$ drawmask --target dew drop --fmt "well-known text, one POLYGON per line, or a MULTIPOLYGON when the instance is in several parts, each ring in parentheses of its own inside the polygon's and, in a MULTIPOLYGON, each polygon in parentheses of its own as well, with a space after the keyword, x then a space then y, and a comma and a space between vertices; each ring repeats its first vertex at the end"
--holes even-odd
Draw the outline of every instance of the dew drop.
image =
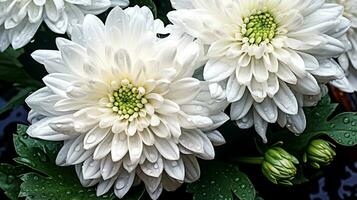
POLYGON ((88 165, 91 167, 92 167, 96 164, 93 162, 92 162, 88 165))
POLYGON ((350 133, 346 133, 343 135, 347 138, 349 138, 351 136, 350 133))
POLYGON ((160 168, 159 167, 159 166, 156 162, 154 165, 155 170, 156 169, 160 168))
POLYGON ((116 185, 116 189, 120 190, 124 188, 125 186, 125 182, 121 180, 119 181, 118 181, 116 185))
POLYGON ((10 183, 12 183, 15 179, 15 177, 11 175, 10 174, 7 178, 7 182, 10 183))
POLYGON ((90 143, 92 143, 96 141, 96 137, 92 135, 91 134, 88 138, 87 142, 90 143))
POLYGON ((80 151, 81 147, 81 146, 78 145, 75 149, 76 152, 80 151))
POLYGON ((350 119, 349 118, 345 118, 344 117, 343 122, 346 124, 350 123, 350 119))
POLYGON ((174 161, 170 164, 174 167, 176 167, 178 165, 177 161, 174 161))

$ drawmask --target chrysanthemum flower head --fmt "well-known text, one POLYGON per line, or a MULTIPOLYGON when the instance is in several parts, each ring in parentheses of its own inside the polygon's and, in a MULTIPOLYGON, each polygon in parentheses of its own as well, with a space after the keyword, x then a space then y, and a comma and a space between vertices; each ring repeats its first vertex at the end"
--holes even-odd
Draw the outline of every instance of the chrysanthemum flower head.
POLYGON ((223 110, 226 106, 226 102, 218 102, 210 97, 207 85, 192 77, 196 68, 201 65, 202 51, 192 37, 179 34, 173 34, 165 38, 157 38, 161 35, 169 33, 160 20, 154 20, 152 13, 147 7, 135 7, 124 10, 118 7, 111 11, 104 25, 96 16, 86 15, 82 26, 74 27, 72 34, 72 41, 60 38, 56 40, 59 51, 40 50, 33 53, 34 59, 43 64, 49 73, 44 79, 46 86, 28 97, 26 101, 31 108, 29 119, 32 123, 27 132, 32 137, 55 141, 64 141, 64 145, 57 157, 57 165, 75 165, 79 178, 84 186, 92 186, 98 183, 97 194, 102 195, 113 187, 116 195, 121 198, 125 195, 136 180, 142 180, 153 199, 157 199, 163 189, 173 191, 184 182, 192 182, 198 179, 200 174, 197 157, 204 159, 213 159, 214 155, 213 145, 219 145, 225 142, 222 135, 214 130, 228 119, 223 110))
POLYGON ((89 0, 85 1, 75 0, 2 0, 0 3, 0 51, 4 51, 10 44, 16 49, 25 46, 32 39, 42 22, 44 21, 51 30, 56 33, 63 34, 66 32, 70 32, 73 26, 74 25, 83 21, 84 15, 88 13, 95 14, 99 14, 103 12, 113 5, 114 6, 118 5, 124 7, 129 4, 129 0, 89 0))
POLYGON ((328 0, 328 2, 337 3, 344 7, 344 16, 351 21, 351 26, 347 33, 342 37, 342 40, 345 44, 348 51, 340 56, 339 55, 338 61, 346 73, 346 77, 332 82, 333 85, 337 87, 341 90, 345 92, 353 92, 357 91, 357 2, 353 0, 328 0))
POLYGON ((212 96, 226 98, 231 104, 231 117, 242 128, 248 128, 254 125, 256 130, 266 142, 265 134, 268 123, 279 122, 281 126, 286 126, 295 133, 300 133, 304 130, 306 121, 301 107, 308 104, 313 104, 323 94, 319 85, 344 76, 343 70, 332 58, 338 56, 345 51, 345 46, 339 39, 346 31, 350 25, 349 21, 342 16, 343 7, 336 4, 329 4, 322 0, 300 0, 294 1, 284 0, 170 0, 177 10, 170 12, 168 16, 173 24, 202 43, 203 49, 207 50, 206 55, 208 60, 203 73, 205 80, 212 83, 210 87, 212 96))

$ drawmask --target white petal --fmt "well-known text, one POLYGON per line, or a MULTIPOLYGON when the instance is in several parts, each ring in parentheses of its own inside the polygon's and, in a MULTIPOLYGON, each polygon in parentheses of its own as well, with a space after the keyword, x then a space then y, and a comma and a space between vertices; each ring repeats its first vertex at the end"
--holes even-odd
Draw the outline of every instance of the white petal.
POLYGON ((279 108, 280 109, 284 112, 288 114, 294 115, 297 114, 298 110, 298 104, 294 94, 292 92, 286 84, 282 82, 280 82, 280 88, 278 92, 273 98, 274 101, 279 108))
POLYGON ((155 140, 155 146, 160 153, 163 157, 169 160, 175 160, 179 159, 180 155, 178 147, 174 142, 167 139, 162 139, 158 137, 156 137, 155 140))
POLYGON ((199 164, 195 156, 194 156, 186 155, 188 156, 183 156, 182 159, 184 163, 185 169, 185 182, 191 183, 196 181, 199 179, 200 175, 200 169, 199 164))
POLYGON ((173 178, 178 180, 183 181, 185 177, 185 170, 184 165, 182 159, 176 160, 171 161, 169 160, 164 159, 164 168, 167 174, 173 178))
POLYGON ((143 148, 143 144, 141 138, 138 134, 134 134, 134 135, 130 137, 129 135, 128 140, 128 146, 130 159, 133 163, 140 159, 142 152, 143 148))
POLYGON ((135 172, 132 172, 130 173, 123 169, 119 173, 119 175, 115 183, 114 191, 115 195, 119 198, 123 198, 126 193, 128 192, 132 185, 135 177, 135 172))
POLYGON ((219 60, 209 60, 204 69, 204 76, 205 80, 212 82, 218 82, 223 80, 227 78, 234 72, 235 68, 235 67, 232 63, 219 60))
POLYGON ((160 158, 154 163, 152 163, 148 161, 146 161, 142 164, 140 166, 143 172, 149 176, 154 177, 159 177, 161 174, 164 168, 163 160, 160 158))
POLYGON ((115 134, 112 141, 112 146, 111 153, 112 159, 115 163, 116 162, 120 160, 127 154, 128 150, 128 142, 127 137, 126 135, 122 133, 123 134, 115 134))
POLYGON ((87 133, 84 139, 84 148, 86 149, 90 149, 96 146, 103 140, 110 131, 110 128, 103 129, 98 126, 95 127, 87 133))

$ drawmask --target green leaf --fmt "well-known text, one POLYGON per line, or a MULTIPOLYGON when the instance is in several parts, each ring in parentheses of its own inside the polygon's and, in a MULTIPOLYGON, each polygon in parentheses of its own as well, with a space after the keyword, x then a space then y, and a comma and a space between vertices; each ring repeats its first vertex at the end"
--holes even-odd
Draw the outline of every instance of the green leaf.
MULTIPOLYGON (((21 178, 22 182, 20 189, 20 196, 30 200, 68 199, 79 200, 112 199, 116 198, 113 192, 107 194, 100 197, 96 196, 95 188, 83 188, 80 183, 73 167, 62 167, 55 165, 55 160, 58 152, 62 145, 62 143, 56 142, 50 142, 31 138, 26 133, 27 126, 19 125, 17 132, 14 137, 15 150, 20 157, 16 158, 15 161, 33 169, 35 171, 24 174, 21 178)), ((139 188, 132 193, 127 194, 126 199, 131 200, 136 200, 140 198, 144 190, 143 188, 139 188)))
POLYGON ((157 17, 157 9, 155 3, 154 4, 153 0, 130 0, 130 6, 136 6, 134 5, 143 6, 147 6, 152 12, 155 18, 157 17))
POLYGON ((331 102, 329 97, 326 95, 316 107, 308 108, 305 109, 305 113, 307 124, 305 131, 299 136, 295 136, 289 131, 285 129, 279 131, 269 130, 268 134, 269 142, 273 144, 279 141, 283 141, 284 143, 283 148, 295 155, 302 155, 302 154, 311 140, 316 137, 327 136, 331 138, 341 145, 346 146, 353 146, 357 144, 357 113, 342 113, 336 116, 331 117, 331 116, 337 108, 337 104, 331 102))
POLYGON ((20 157, 13 159, 18 163, 29 167, 37 171, 45 174, 49 176, 53 175, 55 177, 58 173, 59 170, 63 173, 68 173, 71 171, 66 168, 55 165, 55 160, 62 143, 58 142, 51 142, 40 140, 38 140, 31 138, 26 134, 27 126, 23 125, 18 125, 17 130, 17 134, 13 135, 15 149, 17 153, 20 157))
POLYGON ((14 108, 23 104, 26 98, 31 92, 35 90, 35 88, 29 87, 25 88, 20 89, 20 91, 7 102, 4 106, 0 108, 0 115, 14 108))
POLYGON ((327 120, 330 116, 336 109, 337 105, 330 103, 329 97, 325 97, 323 101, 316 107, 312 109, 307 110, 306 113, 307 121, 308 125, 305 132, 308 134, 315 135, 323 134, 327 135, 334 140, 339 144, 345 146, 353 146, 357 144, 357 113, 342 113, 334 117, 330 120, 327 120))
MULTIPOLYGON (((21 185, 20 197, 25 197, 29 200, 37 200, 60 199, 84 200, 107 199, 114 199, 114 194, 106 195, 99 197, 96 196, 94 188, 83 188, 79 182, 73 180, 73 177, 69 177, 68 174, 62 175, 58 173, 58 177, 47 177, 40 175, 36 173, 27 173, 22 176, 20 180, 24 181, 21 185)), ((72 176, 76 177, 75 173, 72 176)))
POLYGON ((188 185, 187 191, 193 194, 194 199, 199 200, 210 200, 223 199, 230 200, 234 199, 233 194, 241 200, 254 200, 256 193, 253 185, 245 174, 239 171, 238 167, 231 164, 224 163, 218 162, 208 162, 203 165, 201 174, 201 178, 196 182, 188 185))
POLYGON ((21 49, 16 51, 11 48, 8 48, 5 52, 1 53, 0 54, 0 80, 12 83, 16 83, 25 86, 25 87, 30 86, 34 86, 38 87, 42 85, 41 83, 31 78, 24 69, 22 65, 18 60, 18 58, 22 53, 23 55, 23 50, 21 49))
POLYGON ((14 200, 18 199, 18 197, 20 190, 20 186, 21 182, 22 182, 18 176, 24 172, 25 168, 22 166, 14 166, 9 164, 1 163, 0 166, 0 187, 4 192, 4 193, 9 199, 14 200))
POLYGON ((18 57, 22 55, 24 52, 24 50, 23 49, 15 50, 11 48, 9 48, 4 52, 0 53, 0 64, 4 64, 5 65, 7 64, 12 65, 16 67, 22 67, 22 64, 18 61, 18 57))

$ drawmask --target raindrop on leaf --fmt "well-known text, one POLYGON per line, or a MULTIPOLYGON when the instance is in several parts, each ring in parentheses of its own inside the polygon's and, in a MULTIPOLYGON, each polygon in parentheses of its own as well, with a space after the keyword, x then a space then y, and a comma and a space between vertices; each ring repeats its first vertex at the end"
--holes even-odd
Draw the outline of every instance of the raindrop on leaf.
POLYGON ((345 118, 344 117, 343 122, 346 124, 350 123, 350 119, 349 118, 345 118))

